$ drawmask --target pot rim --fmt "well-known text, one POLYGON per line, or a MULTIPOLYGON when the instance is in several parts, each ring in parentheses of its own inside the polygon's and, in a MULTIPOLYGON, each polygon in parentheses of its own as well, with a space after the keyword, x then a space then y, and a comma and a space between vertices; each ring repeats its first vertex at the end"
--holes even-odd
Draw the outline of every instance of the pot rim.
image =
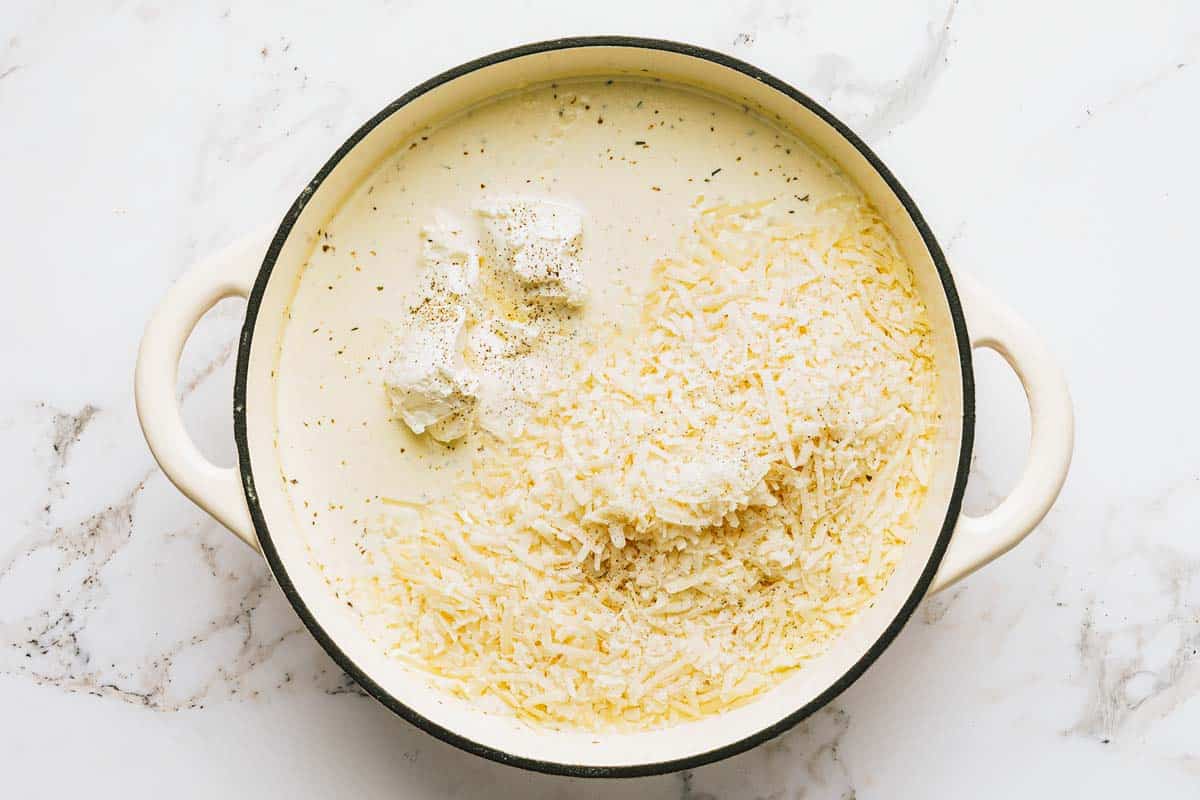
POLYGON ((553 775, 602 778, 643 777, 690 769, 739 754, 787 731, 826 705, 857 680, 895 639, 924 596, 946 552, 960 512, 973 446, 975 402, 971 347, 961 303, 948 265, 935 237, 909 194, 873 151, 843 123, 803 92, 746 62, 707 48, 662 39, 606 35, 545 40, 498 51, 444 71, 403 94, 353 132, 304 188, 285 215, 271 241, 247 302, 246 315, 240 337, 233 397, 234 436, 238 452, 238 464, 247 506, 264 556, 276 580, 305 626, 332 659, 377 701, 422 730, 458 748, 499 763, 553 775), (664 51, 702 59, 747 75, 783 94, 815 114, 855 147, 894 193, 917 228, 933 260, 946 297, 955 332, 962 383, 962 429, 959 458, 945 519, 929 560, 907 599, 880 636, 846 672, 822 693, 777 722, 739 740, 693 756, 665 761, 612 766, 561 763, 512 755, 444 727, 414 711, 376 683, 341 648, 316 619, 291 580, 270 535, 255 486, 248 441, 246 405, 250 353, 254 331, 265 290, 282 247, 309 200, 344 157, 377 126, 410 102, 450 81, 498 63, 540 53, 589 47, 617 47, 664 51))

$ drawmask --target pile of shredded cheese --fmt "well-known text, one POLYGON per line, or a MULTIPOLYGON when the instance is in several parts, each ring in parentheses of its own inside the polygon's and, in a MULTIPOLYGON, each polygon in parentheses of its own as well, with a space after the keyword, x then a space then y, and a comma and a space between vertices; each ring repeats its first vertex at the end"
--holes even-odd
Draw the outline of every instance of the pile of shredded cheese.
POLYGON ((637 330, 605 329, 580 349, 575 363, 545 391, 521 434, 478 447, 471 476, 438 503, 391 502, 387 517, 366 533, 361 552, 371 568, 350 592, 372 631, 393 655, 429 673, 437 684, 462 697, 547 725, 590 729, 654 727, 721 711, 773 686, 822 652, 884 586, 898 561, 929 483, 938 423, 931 344, 925 311, 887 227, 863 200, 845 196, 818 209, 818 223, 800 227, 772 214, 769 203, 699 209, 677 257, 656 263, 637 330))

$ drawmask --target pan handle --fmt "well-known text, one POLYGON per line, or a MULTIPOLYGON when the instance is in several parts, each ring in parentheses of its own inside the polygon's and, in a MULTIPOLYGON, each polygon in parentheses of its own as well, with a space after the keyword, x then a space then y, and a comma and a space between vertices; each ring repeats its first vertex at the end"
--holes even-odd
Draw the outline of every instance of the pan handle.
POLYGON ((961 514, 946 554, 928 593, 943 590, 1013 548, 1037 526, 1055 501, 1066 478, 1073 450, 1073 410, 1065 376, 1048 348, 1025 321, 973 280, 956 274, 956 283, 966 312, 971 348, 989 348, 1000 354, 1020 379, 1028 402, 1031 425, 1030 446, 1026 466, 1014 489, 995 509, 979 517, 961 514))
POLYGON ((236 468, 219 468, 203 456, 184 427, 176 388, 179 363, 183 348, 199 319, 220 300, 229 297, 248 297, 254 278, 269 240, 269 232, 263 231, 242 238, 193 267, 173 285, 147 325, 139 349, 135 373, 135 399, 139 421, 150 450, 166 476, 185 495, 257 551, 260 548, 246 504, 239 472, 236 468))

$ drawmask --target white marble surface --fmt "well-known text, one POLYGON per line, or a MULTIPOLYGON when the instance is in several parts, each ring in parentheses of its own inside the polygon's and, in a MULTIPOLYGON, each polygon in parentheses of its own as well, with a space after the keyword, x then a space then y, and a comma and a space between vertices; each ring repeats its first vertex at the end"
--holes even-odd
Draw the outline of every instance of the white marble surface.
MULTIPOLYGON (((1003 3, 629 2, 374 2, 332 11, 323 3, 4 2, 0 18, 0 351, 8 376, 0 400, 0 794, 12 797, 274 796, 303 797, 695 798, 1192 797, 1200 795, 1200 434, 1196 346, 1200 157, 1200 8, 1194 3, 1013 2, 1003 3), (156 468, 138 433, 130 392, 134 355, 143 324, 168 285, 197 257, 281 212, 329 153, 368 116, 419 80, 476 55, 526 41, 582 33, 634 33, 691 41, 742 56, 808 91, 865 136, 917 198, 957 269, 973 271, 1042 331, 1064 362, 1078 403, 1075 467, 1057 507, 1027 543, 945 595, 927 602, 882 660, 829 708, 774 743, 690 773, 635 781, 581 782, 520 772, 461 753, 412 728, 355 690, 304 631, 257 557, 179 495, 156 468)), ((231 464, 231 358, 241 307, 230 301, 208 317, 189 346, 181 385, 188 422, 206 452, 231 464)), ((979 511, 1011 485, 1023 457, 1028 428, 1018 387, 993 357, 980 358, 980 435, 967 506, 979 511)))

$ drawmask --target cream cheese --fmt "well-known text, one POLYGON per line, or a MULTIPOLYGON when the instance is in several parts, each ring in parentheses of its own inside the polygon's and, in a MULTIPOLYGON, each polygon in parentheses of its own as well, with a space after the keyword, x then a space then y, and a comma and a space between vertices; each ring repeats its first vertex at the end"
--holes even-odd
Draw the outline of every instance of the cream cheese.
POLYGON ((506 266, 526 290, 537 296, 561 301, 572 306, 580 306, 586 299, 581 263, 583 232, 583 218, 579 210, 563 203, 512 196, 487 205, 478 210, 502 264, 506 266))
POLYGON ((478 398, 478 380, 462 356, 473 293, 478 284, 479 255, 458 222, 447 214, 437 212, 434 223, 421 230, 423 268, 415 301, 405 318, 384 371, 383 384, 393 411, 416 435, 428 431, 435 440, 447 442, 460 438, 469 431, 478 398))
POLYGON ((468 232, 458 218, 436 209, 433 222, 422 228, 422 267, 415 296, 384 369, 383 383, 394 412, 416 435, 427 431, 436 441, 451 442, 468 434, 476 424, 499 438, 518 434, 530 407, 569 335, 571 321, 586 297, 580 262, 582 251, 582 212, 569 205, 528 197, 511 197, 476 208, 482 231, 468 232), (489 248, 494 266, 481 277, 480 246, 489 248))
POLYGON ((479 252, 471 236, 464 229, 460 221, 442 210, 435 210, 434 221, 421 229, 423 270, 421 274, 419 296, 423 299, 450 301, 454 299, 465 299, 471 296, 478 284, 480 260, 479 252))
POLYGON ((458 305, 428 303, 412 318, 399 336, 394 354, 384 371, 384 385, 394 413, 416 434, 427 432, 437 441, 450 442, 469 432, 478 397, 478 379, 465 364, 461 354, 467 316, 465 309, 458 305))

